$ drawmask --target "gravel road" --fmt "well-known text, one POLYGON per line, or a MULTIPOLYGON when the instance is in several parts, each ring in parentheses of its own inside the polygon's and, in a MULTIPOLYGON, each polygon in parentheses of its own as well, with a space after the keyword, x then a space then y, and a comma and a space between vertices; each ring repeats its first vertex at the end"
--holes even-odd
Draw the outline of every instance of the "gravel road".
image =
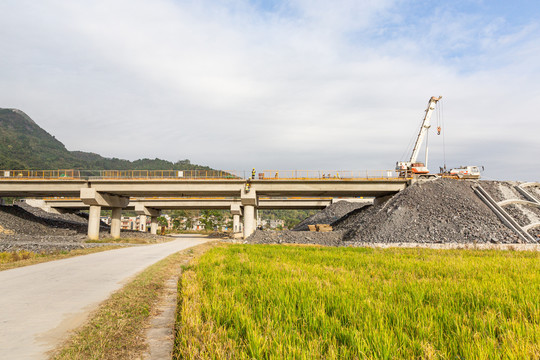
POLYGON ((190 235, 165 243, 125 248, 49 262, 0 272, 0 359, 46 359, 48 351, 53 350, 68 334, 72 330, 83 324, 89 313, 140 271, 171 254, 207 241, 205 237, 190 235))

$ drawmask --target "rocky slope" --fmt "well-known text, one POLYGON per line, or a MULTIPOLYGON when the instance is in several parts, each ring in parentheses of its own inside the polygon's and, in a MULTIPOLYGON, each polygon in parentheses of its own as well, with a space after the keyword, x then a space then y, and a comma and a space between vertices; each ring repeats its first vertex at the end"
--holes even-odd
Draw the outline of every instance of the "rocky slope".
POLYGON ((308 225, 323 224, 331 224, 349 213, 354 210, 364 207, 368 205, 367 203, 363 203, 343 201, 339 201, 331 204, 321 211, 307 218, 301 222, 292 229, 295 231, 309 231, 308 225))

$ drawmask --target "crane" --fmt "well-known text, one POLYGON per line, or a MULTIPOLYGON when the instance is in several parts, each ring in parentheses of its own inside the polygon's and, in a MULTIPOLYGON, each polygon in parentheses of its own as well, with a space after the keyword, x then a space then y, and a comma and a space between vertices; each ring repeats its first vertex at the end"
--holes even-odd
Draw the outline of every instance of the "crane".
POLYGON ((409 161, 399 161, 396 165, 396 170, 404 174, 410 173, 415 174, 428 174, 429 170, 427 168, 428 152, 428 148, 426 144, 425 160, 426 164, 417 162, 417 160, 420 150, 428 131, 431 126, 430 124, 431 116, 435 108, 437 103, 443 96, 436 97, 432 96, 429 101, 421 127, 409 161))

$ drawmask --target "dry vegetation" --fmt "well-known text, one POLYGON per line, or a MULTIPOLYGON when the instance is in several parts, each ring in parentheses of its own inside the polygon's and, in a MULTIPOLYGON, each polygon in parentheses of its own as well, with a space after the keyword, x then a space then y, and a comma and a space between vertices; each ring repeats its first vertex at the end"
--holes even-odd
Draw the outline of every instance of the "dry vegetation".
POLYGON ((106 246, 81 249, 66 251, 60 251, 45 253, 40 253, 23 250, 11 252, 0 252, 0 271, 20 267, 56 260, 77 256, 89 254, 119 248, 119 246, 106 246))
POLYGON ((131 282, 115 293, 92 314, 87 324, 82 327, 59 349, 55 352, 54 359, 129 359, 139 358, 147 347, 144 336, 145 327, 164 288, 165 281, 181 271, 181 266, 194 256, 198 256, 215 245, 214 243, 206 243, 196 247, 188 249, 172 255, 146 269, 131 282))
POLYGON ((175 359, 362 359, 366 358, 405 359, 420 358, 435 359, 455 359, 540 358, 540 252, 460 250, 289 247, 261 245, 235 245, 229 247, 213 249, 184 271, 181 278, 175 359))

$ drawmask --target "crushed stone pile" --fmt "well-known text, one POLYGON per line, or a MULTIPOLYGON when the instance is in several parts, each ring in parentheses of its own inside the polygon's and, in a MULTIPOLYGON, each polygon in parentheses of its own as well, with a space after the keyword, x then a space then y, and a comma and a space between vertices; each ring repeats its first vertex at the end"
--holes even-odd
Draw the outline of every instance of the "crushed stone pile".
MULTIPOLYGON (((447 179, 439 179, 432 181, 415 184, 405 189, 383 204, 373 206, 350 217, 347 222, 336 226, 337 229, 345 231, 344 241, 355 241, 384 243, 403 242, 432 243, 517 243, 521 240, 498 219, 494 213, 481 201, 473 191, 474 181, 470 181, 447 179)), ((491 193, 492 189, 485 189, 491 193)))
POLYGON ((343 233, 339 231, 327 232, 294 231, 285 230, 283 231, 265 231, 257 230, 250 236, 246 240, 247 243, 256 244, 306 244, 313 245, 336 246, 342 246, 343 244, 342 238, 343 233))
POLYGON ((321 211, 307 218, 294 227, 292 231, 309 231, 308 225, 325 224, 331 224, 349 213, 357 209, 362 208, 370 204, 367 203, 357 202, 351 202, 342 200, 335 203, 331 204, 321 211))
POLYGON ((76 224, 86 226, 88 222, 88 214, 77 212, 73 213, 69 213, 59 214, 49 213, 39 208, 32 206, 28 204, 24 201, 18 201, 15 205, 36 216, 43 219, 47 219, 53 221, 57 221, 64 222, 70 224, 76 224))
POLYGON ((538 186, 534 185, 536 186, 531 186, 526 189, 529 193, 530 194, 538 201, 540 201, 540 185, 538 186))
MULTIPOLYGON (((247 239, 248 243, 276 244, 281 243, 308 244, 316 244, 332 246, 364 246, 368 244, 429 244, 434 247, 438 244, 461 245, 472 244, 514 244, 523 242, 514 232, 504 225, 482 200, 474 193, 473 186, 479 184, 497 201, 516 199, 525 199, 515 188, 518 182, 437 179, 432 181, 415 183, 382 204, 365 206, 354 209, 331 223, 334 231, 330 233, 317 233, 301 231, 281 232, 258 231, 247 239)), ((522 226, 540 221, 540 208, 519 204, 510 204, 503 207, 522 226)), ((529 229, 529 233, 540 240, 540 227, 529 229)), ((531 194, 540 196, 540 186, 526 188, 531 194)), ((326 217, 325 210, 311 218, 322 219, 326 217)))
MULTIPOLYGON (((17 202, 17 205, 0 205, 0 252, 24 250, 36 252, 43 252, 62 251, 90 247, 103 246, 108 244, 100 243, 87 243, 87 214, 52 214, 24 203, 17 202)), ((121 230, 121 238, 155 238, 157 235, 131 230, 121 230)), ((110 227, 101 222, 100 231, 100 238, 108 238, 110 227)))
POLYGON ((44 236, 51 235, 62 236, 73 235, 77 233, 77 231, 64 222, 45 218, 38 217, 18 206, 6 206, 2 205, 0 208, 0 224, 4 229, 11 230, 14 235, 23 235, 44 236))

